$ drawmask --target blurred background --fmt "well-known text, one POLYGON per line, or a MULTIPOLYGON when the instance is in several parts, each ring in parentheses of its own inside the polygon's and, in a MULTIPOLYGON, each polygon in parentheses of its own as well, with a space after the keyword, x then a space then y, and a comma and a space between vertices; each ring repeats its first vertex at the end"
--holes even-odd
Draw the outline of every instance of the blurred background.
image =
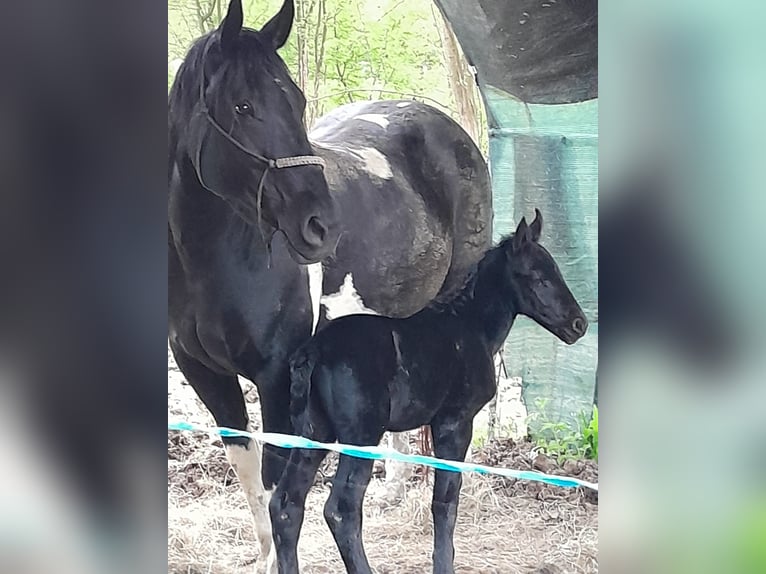
POLYGON ((764 245, 766 205, 762 181, 764 110, 759 97, 764 88, 764 37, 759 29, 765 13, 761 2, 686 2, 602 2, 599 25, 600 155, 600 278, 601 308, 599 394, 604 432, 601 444, 602 499, 600 509, 600 565, 605 571, 656 572, 766 572, 765 452, 761 441, 766 430, 766 385, 763 295, 766 291, 764 245))

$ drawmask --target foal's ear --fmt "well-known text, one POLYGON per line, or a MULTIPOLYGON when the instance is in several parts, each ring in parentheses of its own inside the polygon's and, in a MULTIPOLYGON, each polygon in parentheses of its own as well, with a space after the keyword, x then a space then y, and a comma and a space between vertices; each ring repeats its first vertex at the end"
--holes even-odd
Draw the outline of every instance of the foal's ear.
POLYGON ((529 229, 525 217, 523 217, 518 225, 513 237, 512 244, 513 250, 515 251, 519 250, 524 243, 528 241, 529 229))
POLYGON ((540 238, 541 234, 542 222, 542 216, 539 209, 535 208, 535 212, 536 216, 534 220, 529 227, 529 239, 534 242, 538 242, 540 238))
POLYGON ((290 34, 294 18, 294 5, 293 0, 285 0, 280 11, 265 24, 261 30, 262 37, 276 50, 282 47, 286 42, 290 34))
POLYGON ((234 48, 243 24, 243 13, 241 0, 231 0, 225 17, 219 28, 221 48, 224 53, 231 52, 234 48))

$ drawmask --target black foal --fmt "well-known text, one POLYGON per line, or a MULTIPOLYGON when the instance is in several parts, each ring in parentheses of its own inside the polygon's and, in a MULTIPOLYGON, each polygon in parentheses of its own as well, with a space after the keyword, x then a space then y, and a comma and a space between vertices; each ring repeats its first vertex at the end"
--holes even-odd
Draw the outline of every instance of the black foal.
MULTIPOLYGON (((493 358, 500 349, 518 313, 526 315, 570 345, 586 333, 587 321, 550 254, 538 242, 543 221, 538 210, 531 226, 523 218, 514 234, 486 253, 462 291, 450 301, 434 303, 406 320, 369 315, 350 315, 331 322, 293 355, 291 362, 291 409, 295 430, 303 436, 325 442, 337 441, 357 445, 378 445, 385 431, 403 431, 431 425, 435 457, 463 461, 472 437, 473 418, 496 392, 493 358)), ((362 501, 371 476, 373 461, 341 455, 324 514, 349 573, 371 573, 362 542, 362 501)), ((280 574, 298 573, 297 544, 304 513, 305 499, 326 451, 295 450, 269 504, 280 574)), ((434 526, 434 573, 453 573, 453 538, 462 478, 460 473, 436 470, 432 507, 434 526)))

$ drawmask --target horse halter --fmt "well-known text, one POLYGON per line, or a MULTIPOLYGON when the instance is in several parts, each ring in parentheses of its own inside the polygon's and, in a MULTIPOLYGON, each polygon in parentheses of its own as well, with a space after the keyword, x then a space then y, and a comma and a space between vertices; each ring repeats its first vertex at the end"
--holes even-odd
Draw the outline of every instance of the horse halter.
MULTIPOLYGON (((270 169, 283 169, 296 167, 316 165, 323 169, 327 166, 324 159, 315 155, 308 155, 290 156, 278 158, 270 158, 249 149, 223 128, 211 115, 205 99, 205 76, 204 71, 200 76, 200 111, 216 131, 243 153, 261 163, 265 166, 263 174, 260 179, 256 195, 256 206, 258 221, 258 228, 265 242, 265 236, 261 224, 262 220, 261 211, 263 188, 270 169)), ((200 159, 198 156, 196 169, 198 180, 205 189, 212 192, 202 179, 200 159)), ((266 242, 270 252, 270 242, 266 242)), ((198 153, 201 154, 201 145, 198 153)))

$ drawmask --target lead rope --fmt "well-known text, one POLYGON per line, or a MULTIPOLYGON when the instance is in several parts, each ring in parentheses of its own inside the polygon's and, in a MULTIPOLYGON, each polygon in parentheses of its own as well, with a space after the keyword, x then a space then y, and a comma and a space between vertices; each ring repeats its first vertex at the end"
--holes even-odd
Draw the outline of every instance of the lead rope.
POLYGON ((260 235, 266 246, 267 250, 267 269, 271 269, 272 261, 272 253, 271 242, 273 238, 273 234, 267 239, 266 239, 262 224, 262 204, 263 190, 270 166, 267 166, 260 180, 256 195, 256 206, 257 222, 260 235))

